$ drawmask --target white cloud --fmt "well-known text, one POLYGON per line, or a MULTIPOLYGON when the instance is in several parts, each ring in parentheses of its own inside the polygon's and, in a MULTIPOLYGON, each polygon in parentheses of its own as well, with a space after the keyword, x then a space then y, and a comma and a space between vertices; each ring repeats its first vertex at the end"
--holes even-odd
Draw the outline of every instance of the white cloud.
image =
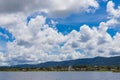
MULTIPOLYGON (((33 0, 35 1, 31 0, 12 0, 8 1, 4 0, 0 0, 0 13, 6 13, 4 14, 9 13, 7 14, 12 13, 23 12, 27 13, 37 11, 43 11, 47 13, 48 13, 49 16, 56 17, 65 17, 70 15, 74 13, 77 13, 85 11, 89 11, 91 10, 90 7, 94 7, 92 8, 97 9, 99 7, 99 3, 98 5, 97 0, 78 0, 80 1, 76 0, 33 0)), ((5 19, 5 21, 6 21, 10 22, 9 21, 5 19)))
POLYGON ((12 42, 7 42, 7 49, 6 47, 7 53, 6 51, 7 57, 6 55, 7 61, 5 61, 9 64, 13 64, 13 65, 17 64, 26 63, 37 63, 54 60, 60 61, 61 59, 63 60, 70 59, 78 57, 82 56, 79 52, 79 54, 74 51, 70 52, 72 53, 67 53, 67 54, 63 52, 61 54, 61 51, 60 44, 64 43, 68 38, 68 37, 63 35, 63 34, 57 32, 57 30, 50 27, 45 23, 46 19, 46 17, 41 16, 37 16, 36 18, 31 20, 28 25, 27 27, 25 23, 26 22, 19 20, 21 24, 15 24, 16 27, 14 27, 11 25, 9 25, 9 27, 4 26, 8 31, 12 33, 12 34, 15 38, 16 39, 12 42), (62 58, 63 56, 64 54, 64 58, 62 58), (75 56, 74 54, 76 54, 76 57, 75 56))
POLYGON ((6 24, 10 24, 15 21, 16 21, 15 17, 12 16, 14 15, 8 15, 10 16, 6 15, 0 15, 0 25, 3 26, 6 24))
MULTIPOLYGON (((57 61, 73 59, 88 57, 103 56, 111 56, 120 55, 120 33, 118 33, 113 37, 112 37, 107 33, 107 29, 110 27, 115 25, 119 23, 118 18, 119 17, 113 17, 116 16, 112 11, 107 9, 108 13, 110 13, 114 16, 111 18, 106 22, 101 22, 99 26, 90 28, 88 25, 84 25, 80 27, 80 31, 76 31, 74 30, 70 33, 68 35, 64 35, 55 29, 48 26, 50 25, 46 24, 46 18, 48 18, 41 15, 40 15, 35 18, 30 20, 30 21, 27 26, 25 20, 25 15, 20 13, 16 14, 16 16, 15 17, 13 13, 12 16, 11 15, 7 15, 7 17, 11 16, 11 21, 13 18, 13 21, 9 22, 5 22, 4 28, 11 32, 15 39, 13 42, 7 42, 6 53, 4 53, 0 52, 0 59, 1 65, 12 65, 30 63, 39 63, 49 61, 57 61), (9 26, 5 24, 10 23, 9 26), (18 17, 21 16, 21 18, 18 17)), ((108 2, 108 5, 111 5, 111 2, 108 2)), ((58 4, 56 0, 55 6, 57 4, 58 4)), ((61 4, 62 4, 62 2, 58 2, 61 4)), ((84 2, 83 0, 82 4, 84 2)))
POLYGON ((1 61, 4 60, 3 63, 4 64, 10 65, 30 63, 39 63, 49 61, 59 61, 64 60, 81 58, 86 57, 105 56, 110 56, 119 55, 119 33, 114 36, 114 38, 113 38, 105 31, 107 30, 109 25, 114 25, 114 21, 102 22, 99 27, 98 30, 96 27, 90 28, 89 26, 85 25, 84 25, 80 27, 80 31, 78 32, 74 30, 70 33, 67 35, 63 35, 62 33, 58 33, 56 29, 49 27, 49 25, 45 23, 46 19, 47 18, 40 15, 33 19, 29 22, 28 27, 24 21, 24 19, 18 21, 22 21, 20 22, 22 23, 14 25, 17 27, 9 26, 3 28, 5 28, 12 33, 12 34, 15 38, 16 39, 12 42, 7 42, 7 49, 6 47, 7 52, 5 54, 1 53, 2 56, 1 61), (101 29, 105 27, 108 27, 105 29, 101 29), (6 56, 4 55, 7 54, 6 56))
POLYGON ((112 16, 114 18, 120 18, 120 14, 119 16, 120 12, 120 6, 118 6, 116 10, 115 7, 114 9, 115 5, 112 1, 109 1, 107 4, 107 11, 111 17, 112 16))
POLYGON ((89 7, 94 7, 92 8, 96 9, 100 6, 99 5, 96 0, 90 0, 92 1, 86 0, 82 1, 84 0, 78 0, 80 1, 76 0, 65 0, 67 1, 63 0, 56 0, 58 1, 54 0, 48 0, 51 1, 49 2, 53 4, 50 5, 50 8, 45 8, 49 15, 55 17, 62 17, 69 16, 71 14, 82 12, 88 11, 88 12, 92 9, 89 7))
POLYGON ((58 1, 54 0, 34 0, 36 1, 30 0, 20 0, 22 1, 16 0, 12 0, 8 1, 4 0, 0 0, 0 26, 9 25, 16 24, 14 23, 19 22, 17 18, 19 17, 20 18, 25 18, 26 15, 27 17, 27 15, 36 11, 43 12, 47 14, 47 16, 52 17, 66 17, 72 14, 74 14, 84 12, 89 12, 93 10, 94 12, 99 6, 99 5, 96 0, 90 0, 92 1, 86 0, 78 0, 80 1, 76 0, 56 0, 58 1))
MULTIPOLYGON (((100 27, 99 28, 104 31, 105 31, 109 28, 107 27, 112 28, 117 27, 115 26, 120 24, 120 19, 119 21, 120 17, 119 15, 120 13, 120 6, 118 6, 116 10, 115 7, 114 9, 115 5, 112 1, 109 1, 107 4, 107 10, 106 10, 108 14, 108 21, 104 22, 102 22, 100 23, 100 27)), ((119 26, 118 25, 118 27, 119 27, 119 26)))
POLYGON ((14 13, 12 14, 0 14, 0 26, 3 27, 1 26, 13 25, 13 26, 20 23, 21 21, 21 20, 25 19, 25 15, 22 13, 14 13))
POLYGON ((4 55, 1 51, 0 53, 0 64, 1 62, 0 66, 5 66, 9 64, 7 63, 6 60, 5 53, 4 55))

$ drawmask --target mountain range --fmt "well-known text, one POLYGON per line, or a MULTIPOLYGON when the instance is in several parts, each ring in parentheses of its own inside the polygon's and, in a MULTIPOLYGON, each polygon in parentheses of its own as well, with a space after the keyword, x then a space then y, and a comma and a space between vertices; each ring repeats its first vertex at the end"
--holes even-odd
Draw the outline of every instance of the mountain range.
POLYGON ((53 61, 49 62, 42 63, 36 64, 28 64, 20 65, 10 66, 13 67, 19 67, 23 68, 38 67, 49 67, 64 66, 74 66, 79 65, 94 66, 120 66, 120 56, 116 56, 114 57, 102 57, 88 58, 79 59, 73 60, 64 61, 58 62, 53 61))

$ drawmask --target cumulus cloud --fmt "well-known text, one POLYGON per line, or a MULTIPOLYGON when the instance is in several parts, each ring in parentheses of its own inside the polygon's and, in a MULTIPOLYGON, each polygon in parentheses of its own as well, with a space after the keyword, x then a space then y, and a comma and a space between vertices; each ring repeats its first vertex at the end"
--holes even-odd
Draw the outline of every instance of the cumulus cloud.
POLYGON ((33 63, 38 63, 42 62, 55 60, 58 61, 62 60, 71 59, 75 58, 79 56, 80 58, 82 55, 78 53, 75 53, 74 49, 72 52, 68 53, 61 52, 61 48, 60 44, 66 42, 68 37, 63 35, 62 33, 58 33, 56 29, 49 27, 50 26, 46 24, 46 17, 40 16, 38 16, 34 19, 32 19, 30 20, 28 26, 24 21, 24 20, 18 24, 13 24, 17 27, 13 27, 13 25, 9 25, 9 28, 8 26, 4 26, 8 31, 12 33, 12 34, 15 38, 16 39, 12 42, 7 42, 7 46, 6 51, 7 56, 4 58, 7 58, 6 63, 8 63, 8 65, 12 64, 14 65, 20 63, 18 64, 33 63), (73 54, 74 52, 75 54, 75 55, 73 54), (75 56, 76 54, 76 57, 75 56))
POLYGON ((91 11, 91 7, 95 9, 97 9, 99 7, 99 3, 98 5, 97 0, 78 0, 80 1, 76 0, 56 0, 58 1, 54 0, 33 0, 35 1, 31 0, 8 0, 10 1, 4 0, 0 0, 0 13, 11 13, 24 12, 26 13, 31 12, 35 10, 38 11, 42 11, 46 13, 50 16, 55 17, 64 17, 68 15, 70 15, 74 13, 80 13, 78 12, 89 11, 87 12, 91 11))
POLYGON ((11 15, 0 15, 1 19, 0 17, 0 26, 5 26, 3 25, 14 23, 12 22, 16 21, 15 17, 14 17, 11 15))
POLYGON ((9 26, 9 25, 13 26, 20 23, 20 22, 24 20, 25 22, 26 15, 23 13, 15 13, 11 14, 0 14, 0 24, 1 28, 3 26, 9 26))
POLYGON ((115 6, 115 4, 111 1, 110 0, 107 4, 107 11, 109 15, 108 19, 109 18, 110 19, 108 23, 112 23, 115 24, 113 23, 120 24, 120 14, 119 16, 120 12, 120 7, 119 5, 116 9, 115 6))
MULTIPOLYGON (((108 28, 115 25, 119 23, 118 18, 120 17, 115 17, 113 16, 117 16, 112 13, 111 9, 109 10, 111 3, 114 4, 110 1, 107 5, 107 12, 114 17, 110 17, 108 21, 104 22, 101 22, 98 27, 94 27, 90 28, 90 26, 86 25, 84 25, 80 26, 80 31, 78 31, 74 30, 69 33, 70 34, 64 35, 48 25, 46 22, 47 17, 40 15, 39 15, 34 18, 30 19, 30 20, 27 26, 25 20, 26 19, 25 15, 21 13, 17 13, 14 17, 14 14, 9 14, 11 15, 6 14, 4 14, 8 16, 6 18, 10 16, 13 16, 10 18, 14 20, 13 21, 9 21, 5 20, 5 23, 9 23, 9 25, 7 24, 2 24, 5 26, 1 26, 10 32, 15 38, 15 40, 11 42, 7 42, 6 45, 6 52, 4 53, 0 52, 0 58, 1 66, 4 65, 10 65, 35 63, 39 63, 49 61, 57 61, 73 59, 88 57, 103 56, 111 56, 120 55, 119 53, 120 51, 120 33, 115 33, 117 34, 113 37, 109 36, 111 35, 107 33, 108 28), (21 18, 19 17, 20 15, 21 17, 21 18)), ((52 6, 53 6, 57 4, 59 5, 60 4, 66 5, 68 3, 62 3, 61 0, 58 4, 56 0, 52 6)), ((88 3, 90 2, 85 3, 87 0, 85 2, 83 1, 80 3, 91 4, 95 4, 93 3, 88 3)), ((64 7, 65 10, 66 8, 66 6, 62 6, 64 7)), ((113 8, 111 8, 114 10, 117 10, 113 8)), ((55 10, 57 9, 53 9, 53 11, 55 10)), ((54 23, 53 21, 50 23, 54 23)), ((72 0, 68 0, 71 1, 72 3, 72 0)), ((119 11, 118 8, 117 11, 119 11)), ((46 4, 48 3, 43 3, 46 4)))
POLYGON ((3 53, 0 52, 0 61, 1 65, 0 66, 4 66, 7 65, 6 61, 5 63, 6 59, 3 53))
POLYGON ((105 31, 109 28, 114 28, 117 26, 115 25, 119 25, 116 27, 119 28, 120 20, 120 15, 119 17, 120 11, 120 6, 118 6, 115 10, 114 6, 115 8, 115 4, 111 1, 110 0, 107 4, 107 8, 106 6, 107 10, 106 11, 108 14, 108 21, 104 22, 101 22, 99 26, 99 28, 103 31, 105 31))
POLYGON ((116 10, 115 7, 114 9, 115 5, 112 1, 109 1, 107 5, 107 11, 111 17, 112 16, 114 18, 119 18, 120 17, 119 13, 120 15, 120 6, 118 6, 116 10))
MULTIPOLYGON (((100 29, 108 26, 108 22, 102 22, 98 28, 95 27, 91 28, 87 25, 84 25, 80 27, 80 31, 79 32, 74 30, 70 33, 68 35, 64 35, 55 29, 48 26, 50 25, 46 24, 46 17, 40 15, 35 18, 30 20, 29 24, 27 26, 23 19, 21 22, 22 23, 14 25, 17 27, 9 26, 3 26, 10 32, 11 32, 15 39, 13 42, 7 42, 6 53, 0 53, 1 57, 2 65, 12 65, 30 63, 39 63, 49 61, 57 61, 73 59, 88 57, 103 56, 110 56, 119 55, 119 43, 120 35, 118 32, 113 38, 105 31, 109 28, 105 29, 100 29)), ((113 23, 109 25, 114 25, 113 23)))

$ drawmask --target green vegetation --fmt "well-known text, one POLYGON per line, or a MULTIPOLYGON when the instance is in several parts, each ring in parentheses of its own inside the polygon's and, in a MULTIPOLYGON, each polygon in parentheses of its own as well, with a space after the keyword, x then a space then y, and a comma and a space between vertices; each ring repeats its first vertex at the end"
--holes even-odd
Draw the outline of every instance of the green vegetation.
POLYGON ((1 66, 0 71, 109 71, 116 72, 120 72, 120 66, 90 66, 79 65, 75 66, 63 66, 49 67, 39 67, 27 68, 13 67, 2 67, 1 66))

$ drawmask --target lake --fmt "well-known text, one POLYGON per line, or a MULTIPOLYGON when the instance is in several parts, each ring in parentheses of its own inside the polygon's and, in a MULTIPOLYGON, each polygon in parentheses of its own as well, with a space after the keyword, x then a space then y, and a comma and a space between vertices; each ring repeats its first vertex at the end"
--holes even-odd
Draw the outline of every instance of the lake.
POLYGON ((105 72, 0 72, 0 80, 120 80, 120 73, 105 72))

